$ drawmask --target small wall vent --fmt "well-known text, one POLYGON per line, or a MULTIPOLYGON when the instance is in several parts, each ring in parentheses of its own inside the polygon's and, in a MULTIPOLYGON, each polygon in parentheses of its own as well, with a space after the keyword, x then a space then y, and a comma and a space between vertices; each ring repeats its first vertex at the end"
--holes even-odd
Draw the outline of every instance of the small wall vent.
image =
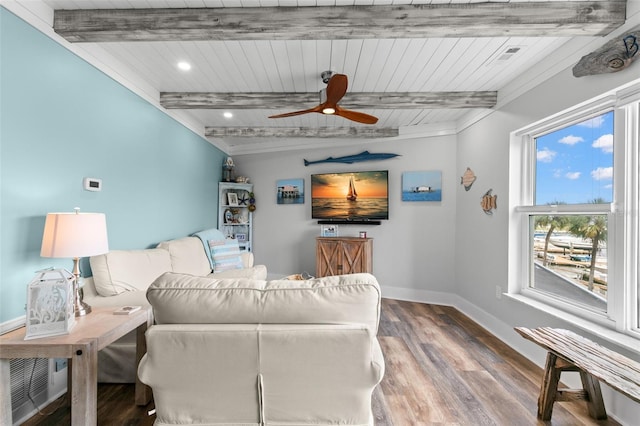
POLYGON ((12 415, 14 420, 20 418, 24 412, 35 409, 34 404, 30 399, 34 400, 36 404, 42 403, 43 398, 46 399, 48 393, 49 375, 49 360, 45 358, 30 358, 28 359, 12 359, 10 362, 10 379, 11 389, 12 415))

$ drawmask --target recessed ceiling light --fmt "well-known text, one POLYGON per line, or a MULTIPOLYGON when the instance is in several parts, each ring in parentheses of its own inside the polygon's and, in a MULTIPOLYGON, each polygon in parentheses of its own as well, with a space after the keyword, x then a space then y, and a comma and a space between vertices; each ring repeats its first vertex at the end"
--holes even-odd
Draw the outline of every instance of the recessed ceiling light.
POLYGON ((232 118, 233 116, 234 115, 230 112, 224 112, 223 115, 225 118, 232 118))
POLYGON ((187 62, 182 61, 177 64, 178 68, 184 71, 188 71, 191 69, 191 65, 187 62))

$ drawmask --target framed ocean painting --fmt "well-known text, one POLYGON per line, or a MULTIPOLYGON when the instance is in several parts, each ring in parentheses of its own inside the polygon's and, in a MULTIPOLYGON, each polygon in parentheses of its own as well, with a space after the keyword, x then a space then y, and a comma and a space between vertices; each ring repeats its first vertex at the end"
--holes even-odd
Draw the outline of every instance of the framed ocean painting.
POLYGON ((442 171, 413 171, 411 172, 403 172, 402 177, 402 201, 414 202, 421 201, 434 201, 438 202, 442 200, 442 171))
POLYGON ((304 204, 304 179, 283 179, 281 180, 277 180, 277 204, 304 204))

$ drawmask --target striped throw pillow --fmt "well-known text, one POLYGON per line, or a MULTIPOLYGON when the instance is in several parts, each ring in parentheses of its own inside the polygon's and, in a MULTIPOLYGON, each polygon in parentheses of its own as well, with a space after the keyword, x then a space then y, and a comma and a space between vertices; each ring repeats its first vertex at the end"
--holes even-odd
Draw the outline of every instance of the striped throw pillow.
POLYGON ((242 269, 243 265, 239 247, 237 240, 233 239, 227 239, 223 241, 219 240, 210 240, 209 243, 212 257, 214 264, 214 273, 235 269, 242 269))

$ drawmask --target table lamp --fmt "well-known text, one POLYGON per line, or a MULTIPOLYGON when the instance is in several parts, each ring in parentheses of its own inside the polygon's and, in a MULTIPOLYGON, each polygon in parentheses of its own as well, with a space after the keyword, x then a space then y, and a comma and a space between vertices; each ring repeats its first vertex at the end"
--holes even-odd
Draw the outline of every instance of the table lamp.
POLYGON ((46 217, 41 249, 41 256, 53 258, 72 258, 74 262, 72 274, 74 275, 74 308, 75 316, 82 316, 91 312, 91 307, 83 301, 80 289, 80 277, 79 258, 102 254, 108 252, 108 244, 105 214, 99 213, 80 213, 77 207, 74 212, 60 213, 48 213, 46 217))

